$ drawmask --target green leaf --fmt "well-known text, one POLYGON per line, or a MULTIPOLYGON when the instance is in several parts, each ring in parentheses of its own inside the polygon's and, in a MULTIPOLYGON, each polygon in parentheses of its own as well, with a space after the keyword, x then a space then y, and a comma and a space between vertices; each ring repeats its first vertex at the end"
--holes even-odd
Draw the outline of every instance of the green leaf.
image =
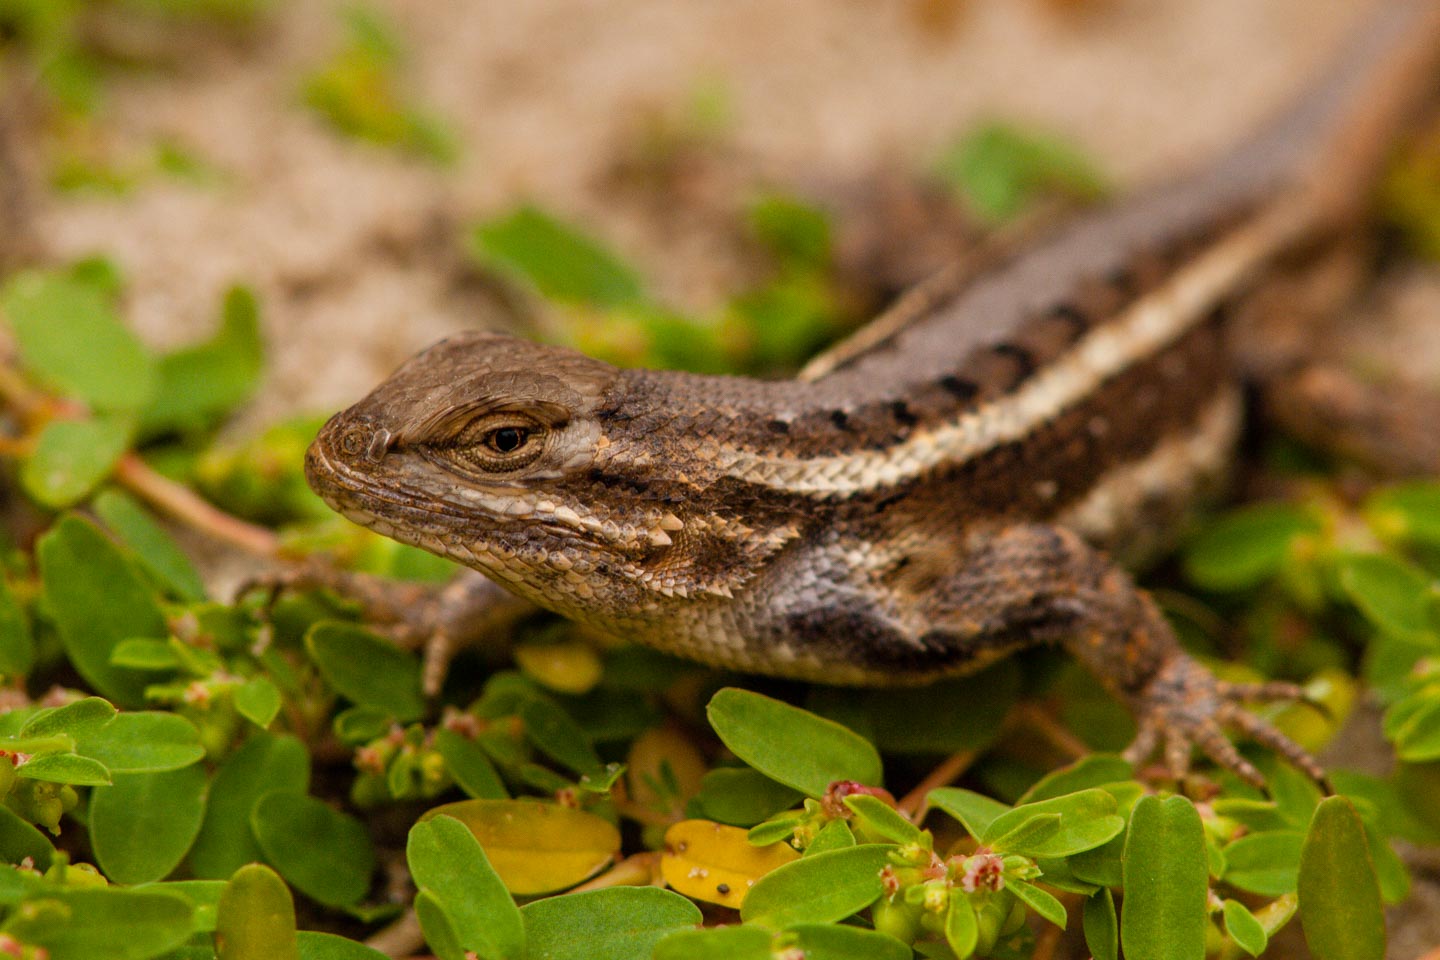
POLYGON ((206 594, 204 584, 196 568, 175 542, 138 502, 126 494, 114 489, 107 489, 95 497, 92 508, 114 535, 133 551, 136 562, 149 573, 177 599, 193 602, 204 601, 206 594))
POLYGON ((1119 960, 1119 927, 1113 895, 1110 889, 1104 887, 1086 899, 1083 908, 1083 929, 1085 942, 1094 960, 1119 960))
POLYGON ((300 952, 297 937, 293 899, 286 885, 274 871, 262 864, 250 864, 239 869, 226 886, 218 905, 216 934, 217 960, 299 960, 300 952))
POLYGON ((199 730, 186 718, 178 714, 157 712, 122 712, 100 730, 77 737, 76 751, 103 763, 113 773, 154 773, 177 769, 197 762, 205 756, 199 730))
POLYGON ((1224 851, 1226 865, 1223 880, 1240 889, 1266 896, 1278 896, 1295 891, 1304 835, 1296 831, 1271 831, 1245 835, 1225 846, 1224 851))
POLYGON ((0 859, 8 863, 19 863, 27 857, 31 857, 37 868, 43 871, 49 868, 55 851, 49 839, 30 822, 22 818, 7 806, 0 804, 0 859))
POLYGON ((458 785, 468 796, 483 799, 506 799, 509 794, 493 765, 481 747, 473 740, 447 728, 441 727, 435 733, 435 748, 445 762, 447 769, 458 785))
POLYGON ((1212 808, 1217 815, 1231 819, 1244 826, 1252 833, 1289 829, 1293 829, 1296 825, 1282 813, 1274 802, 1267 800, 1263 801, 1242 797, 1221 797, 1212 802, 1212 808))
POLYGON ((339 621, 323 621, 310 628, 305 639, 306 648, 325 680, 340 694, 357 704, 386 710, 398 721, 404 723, 418 719, 425 711, 418 659, 360 626, 339 621))
POLYGON ((1321 802, 1309 827, 1301 856, 1298 890, 1301 924, 1307 944, 1317 960, 1382 960, 1386 951, 1386 930, 1381 896, 1362 821, 1351 802, 1343 797, 1329 797, 1321 802))
POLYGON ((424 938, 433 953, 442 960, 470 960, 453 929, 451 920, 436 897, 428 891, 421 890, 414 896, 413 907, 424 938))
POLYGON ((523 701, 519 710, 526 739, 547 756, 580 775, 593 777, 602 775, 603 765, 595 751, 586 738, 583 730, 553 701, 539 695, 533 695, 523 701))
POLYGON ((310 931, 301 931, 296 934, 300 960, 389 960, 386 954, 358 942, 332 934, 310 931))
POLYGON ((1055 770, 1043 777, 1028 789, 1016 802, 1020 806, 1057 798, 1089 789, 1131 780, 1134 775, 1133 764, 1116 755, 1108 754, 1090 754, 1069 765, 1055 770))
POLYGON ((1440 757, 1440 698, 1422 693, 1402 701, 1392 706, 1385 716, 1385 734, 1395 745, 1397 758, 1408 763, 1427 763, 1440 757))
POLYGON ((673 931, 658 942, 652 955, 652 960, 775 960, 771 949, 772 935, 768 930, 750 926, 725 926, 696 930, 673 931))
POLYGON ((264 347, 259 326, 259 310, 254 294, 248 288, 236 286, 227 291, 223 305, 220 328, 210 341, 167 354, 158 363, 158 383, 153 397, 142 418, 142 428, 147 435, 206 427, 248 400, 258 385, 264 363, 264 347))
POLYGON ((1132 812, 1123 861, 1125 895, 1121 920, 1121 942, 1126 960, 1201 960, 1205 955, 1205 938, 1208 921, 1208 871, 1203 827, 1199 814, 1189 800, 1181 797, 1160 798, 1148 795, 1137 802, 1132 812))
POLYGON ((1440 545, 1440 485, 1432 480, 1420 480, 1395 485, 1378 490, 1365 503, 1364 512, 1373 528, 1386 539, 1410 541, 1428 545, 1440 545))
POLYGON ((149 883, 132 888, 139 890, 164 893, 180 897, 190 904, 193 910, 192 922, 194 931, 198 933, 213 933, 217 924, 218 905, 226 887, 226 882, 211 880, 187 880, 149 883))
POLYGON ((994 822, 1001 816, 1010 812, 1011 808, 1005 804, 969 790, 945 787, 931 790, 926 801, 929 806, 942 810, 959 821, 969 834, 977 840, 986 835, 994 822))
POLYGON ((51 960, 149 960, 177 947, 191 936, 193 909, 185 899, 166 893, 108 888, 73 888, 47 891, 44 899, 30 901, 30 909, 19 911, 5 923, 5 930, 27 944, 47 949, 51 960))
POLYGON ((1107 191, 1105 180, 1085 153, 1057 137, 1026 132, 1006 124, 993 122, 980 125, 944 153, 938 165, 939 176, 956 190, 980 217, 995 224, 1015 218, 1041 194, 1056 194, 1089 202, 1103 197, 1107 191))
POLYGON ((564 303, 599 308, 609 308, 642 304, 645 300, 639 276, 619 259, 590 238, 533 207, 525 206, 507 215, 478 224, 471 237, 471 251, 483 266, 527 282, 544 297, 564 303))
POLYGON ((1277 809, 1296 827, 1302 830, 1308 826, 1323 795, 1320 788, 1312 779, 1295 768, 1284 764, 1278 764, 1268 776, 1268 791, 1276 803, 1277 809))
POLYGON ((35 644, 28 617, 4 576, 0 574, 0 677, 12 679, 25 676, 32 669, 35 658, 35 644))
POLYGON ((1015 839, 1006 839, 1006 851, 1034 857, 1065 857, 1102 846, 1121 833, 1125 827, 1125 819, 1116 814, 1117 802, 1112 794, 1102 789, 1090 788, 1079 792, 1019 806, 997 817, 984 832, 982 842, 997 847, 1004 835, 1016 830, 1021 824, 1043 815, 1053 814, 1061 818, 1058 829, 1042 838, 1031 837, 1024 847, 1014 846, 1015 839))
POLYGON ((118 320, 105 295, 92 285, 59 275, 31 272, 16 275, 0 289, 0 310, 11 325, 25 368, 54 391, 83 401, 97 409, 138 411, 150 399, 155 381, 154 363, 135 336, 118 320))
POLYGON ((407 861, 417 887, 431 895, 447 920, 448 931, 463 950, 471 950, 492 960, 523 960, 526 956, 526 925, 510 894, 492 867, 481 846, 467 827, 452 817, 439 816, 412 826, 407 843, 407 861))
POLYGON ((401 94, 397 77, 401 47, 395 39, 395 28, 372 7, 349 7, 344 18, 349 28, 349 42, 322 68, 305 79, 304 101, 340 133, 370 142, 404 149, 440 164, 453 160, 457 147, 442 122, 407 105, 401 94))
POLYGON ((884 892, 880 873, 894 847, 886 844, 867 844, 806 857, 782 866, 761 877, 750 890, 741 907, 741 917, 746 922, 778 929, 800 923, 832 923, 848 917, 874 902, 884 892))
POLYGON ((1223 915, 1227 934, 1240 948, 1253 957, 1258 957, 1265 950, 1268 943, 1268 936, 1263 926, 1244 905, 1234 900, 1226 899, 1223 903, 1223 915))
MULTIPOLYGON (((824 924, 800 924, 788 928, 774 939, 782 951, 787 947, 796 950, 807 960, 911 960, 912 952, 908 945, 886 934, 851 926, 824 924)), ((786 956, 782 952, 771 955, 786 956)))
POLYGON ((625 960, 650 957, 655 945, 674 929, 698 927, 702 919, 699 909, 689 900, 673 892, 653 887, 614 887, 544 899, 528 904, 520 911, 529 945, 527 960, 625 960))
POLYGON ((670 932, 656 947, 652 960, 774 960, 778 957, 802 956, 807 960, 910 960, 912 953, 909 946, 887 935, 855 927, 838 925, 801 924, 776 933, 752 926, 728 926, 670 932))
POLYGON ((87 697, 60 707, 41 711, 35 714, 21 727, 18 736, 22 738, 38 738, 64 734, 77 738, 88 736, 102 729, 118 715, 113 705, 100 697, 87 697))
POLYGON ((725 824, 749 827, 797 804, 803 794, 752 769, 737 767, 711 769, 702 778, 700 792, 694 800, 706 818, 725 824))
POLYGON ((1037 914, 1054 925, 1063 929, 1067 926, 1068 918, 1067 911, 1061 902, 1051 894, 1025 881, 1010 879, 1006 887, 1019 899, 1034 910, 1037 914))
MULTIPOLYGON (((1072 858, 1041 858, 1034 861, 1041 872, 1040 877, 1046 885, 1064 893, 1074 893, 1084 897, 1092 896, 1102 885, 1080 877, 1072 867, 1072 858)), ((1123 843, 1123 837, 1116 837, 1114 842, 1118 841, 1123 843)))
POLYGON ((830 850, 847 848, 855 846, 857 842, 847 823, 839 818, 826 824, 819 831, 805 848, 804 856, 812 856, 830 850))
POLYGON ((352 706, 337 713, 332 722, 332 728, 340 741, 348 746, 357 746, 382 737, 394 726, 394 718, 390 712, 378 708, 365 706, 352 706))
POLYGON ((844 803, 855 815, 859 825, 865 828, 871 836, 881 838, 897 844, 922 843, 924 835, 920 828, 908 820, 893 807, 876 796, 862 795, 845 796, 844 803))
POLYGON ((184 665, 180 654, 169 641, 144 638, 133 638, 121 641, 114 647, 110 659, 111 665, 132 669, 162 672, 182 669, 184 665))
POLYGON ((1123 881, 1122 870, 1123 853, 1126 837, 1123 833, 1102 846, 1073 855, 1065 860, 1065 864, 1079 881, 1102 887, 1120 887, 1123 881))
POLYGON ((95 418, 74 420, 53 420, 42 429, 29 456, 24 458, 20 472, 21 486, 32 499, 43 506, 57 510, 71 506, 85 498, 111 473, 119 459, 129 448, 134 432, 133 416, 100 416, 95 418))
POLYGON ((978 944, 979 930, 974 906, 968 897, 957 892, 951 895, 946 917, 945 930, 946 941, 957 957, 963 960, 973 954, 978 944))
POLYGON ((984 844, 1001 853, 1015 853, 1035 857, 1034 851, 1042 848, 1060 832, 1061 816, 1053 813, 1036 813, 1018 822, 1010 821, 1009 829, 996 829, 993 824, 984 844))
POLYGON ((214 776, 202 826, 190 853, 189 864, 195 876, 218 879, 228 877, 245 864, 260 859, 263 855, 250 830, 250 815, 259 797, 272 792, 305 793, 309 783, 309 757, 303 744, 292 735, 275 736, 257 731, 226 759, 214 776))
POLYGON ((880 757, 871 743, 838 724, 769 697, 735 688, 718 690, 707 706, 707 718, 724 744, 741 759, 770 778, 813 797, 823 796, 832 782, 850 780, 877 787, 883 778, 880 757), (805 744, 804 750, 796 750, 795 744, 805 744))
POLYGON ((790 196, 771 194, 762 197, 752 203, 747 211, 750 229, 759 241, 768 247, 778 259, 811 269, 825 269, 829 264, 832 246, 830 221, 825 211, 790 196))
POLYGON ((61 517, 38 541, 36 553, 48 609, 69 660, 85 680, 100 694, 126 708, 143 706, 146 677, 141 673, 113 666, 109 660, 115 646, 123 640, 138 637, 163 638, 170 633, 154 592, 130 563, 93 524, 73 514, 61 517))
POLYGON ((111 771, 103 764, 90 758, 70 753, 53 753, 33 757, 18 768, 19 776, 35 780, 80 786, 105 785, 111 783, 111 771))
POLYGON ((1372 554, 1349 554, 1338 560, 1338 575, 1340 584, 1362 613, 1377 627, 1399 637, 1412 637, 1426 630, 1429 625, 1428 611, 1431 580, 1421 569, 1392 555, 1372 554))
POLYGON ((756 847, 762 847, 781 842, 786 841, 804 821, 800 816, 782 816, 777 818, 760 823, 749 829, 746 836, 747 842, 756 847))
POLYGON ((96 862, 111 880, 127 885, 160 880, 169 875, 179 864, 198 834, 204 813, 207 781, 204 769, 196 764, 170 772, 116 776, 113 785, 94 788, 89 805, 90 838, 96 862))
POLYGON ((266 729, 278 714, 282 705, 280 691, 271 680, 264 676, 253 678, 235 687, 231 693, 237 712, 262 729, 266 729))
POLYGON ((250 814, 251 829, 266 858, 291 885, 320 903, 333 906, 345 906, 359 901, 368 891, 376 860, 369 833, 358 820, 333 809, 320 800, 300 793, 272 792, 261 796, 250 814))
POLYGON ((1230 591, 1250 588, 1277 574, 1286 563, 1297 537, 1319 533, 1319 523, 1308 511, 1294 504, 1256 504, 1236 511, 1205 528, 1188 547, 1184 557, 1187 574, 1198 586, 1217 591, 1230 591))

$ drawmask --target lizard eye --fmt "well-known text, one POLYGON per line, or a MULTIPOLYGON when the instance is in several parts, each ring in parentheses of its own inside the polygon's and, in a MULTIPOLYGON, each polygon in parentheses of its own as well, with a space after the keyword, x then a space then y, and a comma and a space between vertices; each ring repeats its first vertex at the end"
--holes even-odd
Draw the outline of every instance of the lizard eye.
POLYGON ((529 437, 529 431, 522 427, 506 426, 490 431, 483 441, 494 451, 503 455, 513 453, 525 445, 529 437))
POLYGON ((485 418, 467 428, 447 446, 453 456, 472 466, 487 472, 506 472, 521 469, 537 459, 543 451, 546 431, 531 420, 511 414, 485 418))

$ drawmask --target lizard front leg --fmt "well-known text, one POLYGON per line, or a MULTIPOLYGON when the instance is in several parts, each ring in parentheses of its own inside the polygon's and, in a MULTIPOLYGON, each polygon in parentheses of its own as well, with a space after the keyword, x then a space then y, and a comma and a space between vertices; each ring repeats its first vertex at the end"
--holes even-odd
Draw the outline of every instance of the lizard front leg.
POLYGON ((1258 787, 1265 783, 1259 771, 1236 750, 1223 728, 1234 728, 1270 748, 1323 785, 1326 779, 1320 764, 1303 749, 1242 706, 1247 701, 1304 698, 1300 689, 1288 684, 1232 684, 1221 681, 1180 647, 1173 631, 1152 599, 1123 571, 1069 530, 1035 524, 1003 526, 970 534, 960 567, 915 597, 927 628, 925 646, 948 645, 964 656, 986 656, 1035 643, 1063 646, 1134 711, 1140 730, 1126 757, 1139 762, 1161 747, 1167 767, 1178 779, 1187 770, 1192 747, 1198 747, 1213 761, 1258 787))
POLYGON ((514 625, 538 610, 533 604, 505 590, 478 572, 464 569, 443 586, 409 582, 341 569, 313 560, 243 584, 237 593, 241 595, 264 588, 273 594, 283 590, 327 590, 360 606, 366 622, 405 649, 424 648, 422 684, 426 696, 438 695, 452 659, 460 650, 481 644, 500 649, 514 625))

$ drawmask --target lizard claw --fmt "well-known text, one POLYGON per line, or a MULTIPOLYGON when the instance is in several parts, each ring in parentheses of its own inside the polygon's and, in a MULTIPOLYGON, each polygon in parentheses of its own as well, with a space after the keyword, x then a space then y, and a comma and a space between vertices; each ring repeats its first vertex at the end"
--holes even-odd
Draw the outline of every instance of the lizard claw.
POLYGON ((1322 787, 1327 793, 1331 792, 1323 767, 1304 749, 1261 718, 1243 708, 1245 702, 1293 700, 1310 702, 1301 688, 1287 683, 1235 684, 1221 682, 1196 661, 1187 656, 1176 656, 1163 665, 1134 700, 1139 726, 1136 738, 1123 755, 1133 763, 1143 762, 1161 745, 1166 769, 1177 781, 1187 774, 1195 746, 1214 762, 1262 791, 1266 789, 1266 780, 1256 767, 1242 756, 1224 730, 1227 725, 1275 752, 1322 787))
POLYGON ((473 642, 504 633, 513 623, 533 612, 534 607, 479 575, 467 570, 442 587, 397 580, 338 568, 311 561, 245 580, 236 592, 237 598, 264 590, 266 611, 284 591, 324 589, 361 606, 367 625, 403 649, 423 649, 422 689, 426 696, 438 695, 455 652, 473 642))

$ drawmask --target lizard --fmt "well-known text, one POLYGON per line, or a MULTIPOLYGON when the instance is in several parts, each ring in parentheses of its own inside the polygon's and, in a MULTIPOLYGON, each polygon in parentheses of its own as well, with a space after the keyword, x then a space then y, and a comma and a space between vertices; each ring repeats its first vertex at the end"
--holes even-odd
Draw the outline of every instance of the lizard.
POLYGON ((1226 351, 1227 333, 1269 270, 1356 226, 1394 133, 1417 111, 1440 65, 1440 1, 1390 0, 1329 74, 1290 111, 1206 169, 1084 214, 972 276, 920 287, 859 337, 795 380, 768 380, 616 367, 574 351, 491 332, 465 332, 432 345, 323 427, 305 455, 308 482, 335 511, 384 535, 461 562, 519 596, 608 634, 721 667, 837 685, 911 685, 975 671, 1023 647, 1055 644, 1069 651, 1136 715, 1138 734, 1125 756, 1137 762, 1159 753, 1170 775, 1184 777, 1195 751, 1260 787, 1265 777, 1233 744, 1227 728, 1256 740, 1323 784, 1322 765, 1244 704, 1304 697, 1291 683, 1224 683, 1183 649, 1157 604, 1109 553, 1176 521, 1198 497, 1222 483, 1243 419, 1239 377, 1226 351))

